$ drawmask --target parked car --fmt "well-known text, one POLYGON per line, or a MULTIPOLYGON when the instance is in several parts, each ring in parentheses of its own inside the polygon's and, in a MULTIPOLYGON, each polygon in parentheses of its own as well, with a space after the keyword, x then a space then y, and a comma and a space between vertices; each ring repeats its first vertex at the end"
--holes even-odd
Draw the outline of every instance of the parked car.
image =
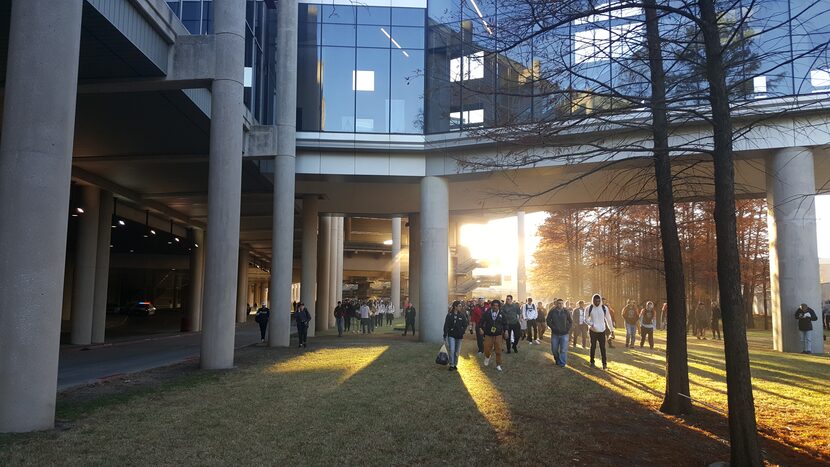
POLYGON ((156 309, 151 302, 145 301, 141 301, 132 305, 128 310, 127 314, 131 316, 151 316, 156 313, 156 309))

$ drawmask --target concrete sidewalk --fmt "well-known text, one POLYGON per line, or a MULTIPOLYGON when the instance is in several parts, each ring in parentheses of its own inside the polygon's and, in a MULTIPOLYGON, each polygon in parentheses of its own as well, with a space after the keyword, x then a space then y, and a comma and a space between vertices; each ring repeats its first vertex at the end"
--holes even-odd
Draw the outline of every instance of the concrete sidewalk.
MULTIPOLYGON (((90 384, 117 375, 137 372, 174 364, 191 359, 198 359, 201 341, 201 333, 176 333, 128 340, 120 339, 111 343, 95 346, 62 346, 60 350, 58 377, 58 391, 85 384, 90 384)), ((240 348, 260 342, 259 327, 254 321, 236 326, 235 348, 240 348)), ((296 329, 292 325, 292 334, 296 334, 296 329)))

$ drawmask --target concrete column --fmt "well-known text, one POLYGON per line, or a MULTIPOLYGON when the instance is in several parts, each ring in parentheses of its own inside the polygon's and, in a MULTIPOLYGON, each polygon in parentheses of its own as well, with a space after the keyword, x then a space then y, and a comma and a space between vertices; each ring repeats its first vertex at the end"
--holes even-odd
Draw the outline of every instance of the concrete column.
POLYGON ((445 179, 433 176, 425 176, 421 182, 421 260, 420 283, 422 291, 420 302, 421 307, 418 311, 421 317, 420 340, 427 342, 441 342, 443 338, 443 324, 447 309, 448 292, 448 225, 449 221, 448 202, 448 185, 445 179))
POLYGON ((206 369, 224 369, 233 367, 235 330, 234 313, 237 297, 240 217, 243 134, 243 86, 244 54, 245 0, 213 0, 216 78, 212 85, 212 90, 208 193, 208 230, 210 237, 206 247, 203 329, 201 347, 201 368, 206 369))
POLYGON ((98 234, 100 207, 100 191, 97 187, 89 186, 81 186, 80 206, 86 211, 78 217, 78 228, 76 246, 76 258, 73 288, 71 323, 71 343, 75 345, 89 345, 92 341, 92 327, 95 289, 98 243, 98 234))
POLYGON ((336 304, 337 278, 338 277, 336 267, 337 263, 336 256, 339 249, 337 246, 338 233, 339 217, 332 217, 330 225, 330 239, 331 243, 329 261, 329 299, 328 306, 326 310, 329 328, 336 327, 336 320, 333 314, 333 310, 336 304))
POLYGON ((66 233, 75 115, 82 7, 83 0, 30 0, 13 2, 11 6, 0 146, 0 292, 4 304, 0 316, 0 432, 20 432, 53 428, 57 377, 61 304, 66 252, 66 233))
POLYGON ((239 251, 237 281, 237 310, 236 323, 245 323, 247 320, 247 311, 248 265, 250 258, 250 250, 245 247, 241 247, 239 251))
POLYGON ((813 322, 812 353, 822 353, 824 348, 821 320, 821 297, 817 246, 816 215, 814 202, 815 188, 814 162, 812 153, 808 148, 795 147, 781 150, 767 158, 767 193, 772 315, 773 321, 773 343, 776 350, 787 352, 799 352, 803 350, 794 313, 801 303, 805 303, 818 313, 819 321, 813 322))
POLYGON ((331 230, 330 226, 331 222, 331 217, 321 217, 319 221, 319 230, 317 258, 317 301, 315 326, 317 332, 328 330, 327 308, 329 301, 329 262, 331 243, 330 238, 331 230))
POLYGON ((304 303, 312 319, 308 329, 308 334, 311 338, 315 335, 316 317, 317 271, 317 243, 319 218, 318 207, 319 203, 317 195, 308 195, 303 197, 302 228, 302 247, 301 257, 302 265, 301 278, 300 301, 304 303))
POLYGON ((421 233, 420 224, 420 214, 414 213, 409 216, 409 276, 409 300, 416 309, 416 313, 420 316, 420 263, 421 259, 420 250, 421 233))
POLYGON ((190 279, 188 306, 188 331, 201 331, 203 286, 204 278, 204 231, 198 228, 193 228, 190 232, 191 241, 193 244, 190 255, 190 269, 189 273, 190 279))
POLYGON ((271 286, 273 305, 271 309, 271 331, 269 337, 269 345, 287 347, 289 343, 290 333, 290 313, 293 255, 295 176, 296 134, 297 44, 298 3, 291 1, 282 1, 277 3, 276 79, 275 81, 276 101, 275 123, 278 137, 274 174, 273 235, 272 246, 273 256, 271 286))
POLYGON ((394 217, 392 220, 392 254, 391 289, 391 301, 395 311, 399 310, 401 306, 401 233, 401 217, 394 217))
POLYGON ((337 274, 336 301, 343 301, 343 278, 344 244, 344 217, 340 217, 338 220, 338 231, 337 252, 336 256, 337 262, 337 274))
POLYGON ((113 194, 102 190, 101 194, 98 224, 95 281, 92 329, 92 343, 105 343, 106 315, 108 291, 109 266, 110 262, 111 224, 113 208, 113 194))
POLYGON ((522 210, 517 213, 517 222, 518 226, 517 235, 517 282, 517 295, 515 298, 518 302, 523 303, 527 300, 526 279, 525 241, 525 214, 522 210))

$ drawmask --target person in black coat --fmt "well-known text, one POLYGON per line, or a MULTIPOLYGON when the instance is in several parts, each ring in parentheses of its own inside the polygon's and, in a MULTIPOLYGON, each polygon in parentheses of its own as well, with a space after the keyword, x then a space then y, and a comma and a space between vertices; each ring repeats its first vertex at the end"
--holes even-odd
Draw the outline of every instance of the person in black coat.
POLYGON ((460 352, 462 340, 469 323, 466 313, 462 308, 461 302, 457 300, 453 302, 445 320, 443 334, 444 339, 448 342, 449 352, 449 362, 448 371, 452 371, 457 370, 458 356, 460 352))
POLYGON ((812 354, 811 343, 811 336, 813 329, 812 322, 819 320, 814 310, 804 303, 802 303, 795 313, 795 317, 798 321, 798 327, 801 334, 801 338, 803 346, 803 350, 802 353, 807 354, 812 354))
POLYGON ((415 334, 415 324, 416 312, 415 308, 411 303, 407 303, 407 304, 404 310, 405 326, 405 330, 402 336, 406 336, 408 331, 411 329, 413 337, 415 334))
POLYGON ((483 365, 488 366, 490 359, 491 353, 495 348, 496 358, 496 370, 501 371, 503 335, 509 328, 506 316, 501 309, 501 302, 498 300, 492 300, 490 309, 482 314, 479 331, 484 337, 484 350, 485 356, 483 365))
POLYGON ((307 347, 307 335, 309 323, 312 320, 309 312, 303 303, 299 303, 297 311, 295 314, 295 318, 297 326, 299 342, 298 347, 302 348, 307 347))
POLYGON ((255 317, 255 321, 259 324, 261 336, 261 342, 265 342, 265 339, 268 323, 270 316, 270 310, 264 305, 258 309, 255 317))

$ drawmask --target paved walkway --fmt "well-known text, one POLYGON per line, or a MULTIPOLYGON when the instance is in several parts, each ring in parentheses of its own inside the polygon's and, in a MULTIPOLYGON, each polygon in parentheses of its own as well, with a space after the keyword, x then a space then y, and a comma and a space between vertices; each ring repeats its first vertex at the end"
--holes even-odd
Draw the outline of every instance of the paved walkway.
MULTIPOLYGON (((99 346, 61 346, 60 353, 58 379, 58 392, 79 385, 88 384, 117 375, 136 372, 178 363, 199 356, 201 339, 201 333, 177 333, 134 339, 121 339, 99 346)), ((258 325, 252 321, 242 325, 237 325, 235 347, 240 348, 260 342, 258 325)), ((292 334, 297 332, 292 325, 292 334)))

